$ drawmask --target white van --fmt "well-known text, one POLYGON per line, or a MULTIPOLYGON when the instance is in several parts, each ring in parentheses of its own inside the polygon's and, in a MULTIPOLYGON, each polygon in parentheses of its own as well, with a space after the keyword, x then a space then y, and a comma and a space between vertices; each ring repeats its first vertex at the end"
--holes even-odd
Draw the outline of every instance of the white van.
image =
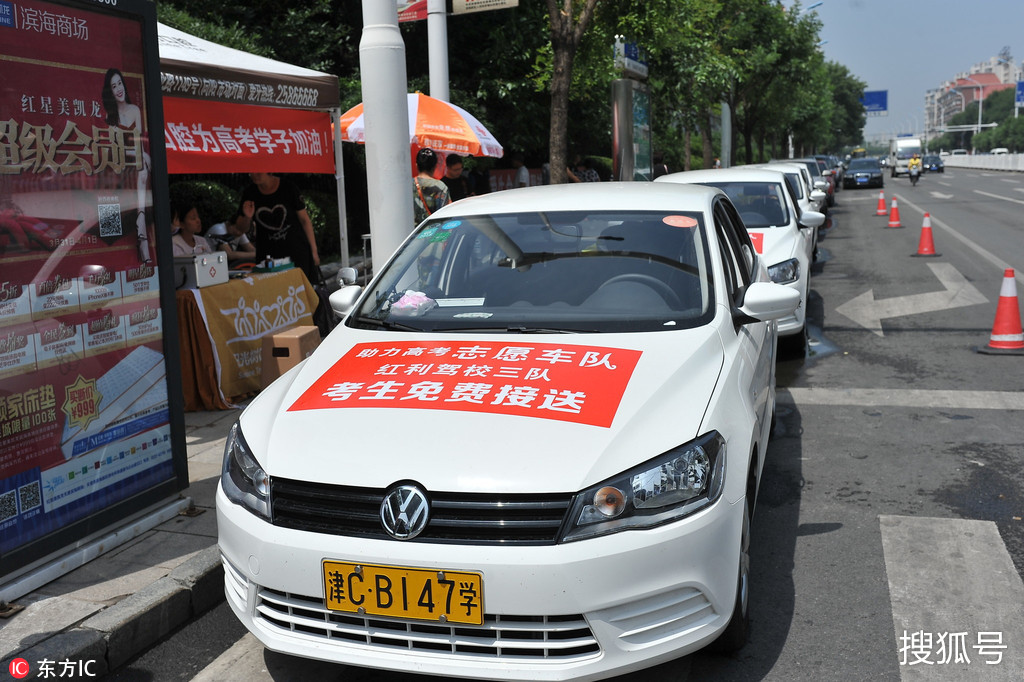
POLYGON ((990 150, 990 153, 996 155, 1005 155, 1009 153, 1008 148, 1002 147, 998 147, 990 150))

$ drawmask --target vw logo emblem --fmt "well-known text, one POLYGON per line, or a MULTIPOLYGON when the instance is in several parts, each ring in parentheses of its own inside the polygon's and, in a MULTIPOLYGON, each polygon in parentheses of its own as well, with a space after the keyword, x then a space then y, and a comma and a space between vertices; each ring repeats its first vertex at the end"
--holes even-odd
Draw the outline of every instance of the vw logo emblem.
POLYGON ((384 530, 393 537, 399 540, 409 540, 415 538, 423 531, 427 524, 429 516, 429 505, 426 495, 419 487, 412 485, 401 485, 387 493, 382 501, 380 509, 380 517, 384 530))

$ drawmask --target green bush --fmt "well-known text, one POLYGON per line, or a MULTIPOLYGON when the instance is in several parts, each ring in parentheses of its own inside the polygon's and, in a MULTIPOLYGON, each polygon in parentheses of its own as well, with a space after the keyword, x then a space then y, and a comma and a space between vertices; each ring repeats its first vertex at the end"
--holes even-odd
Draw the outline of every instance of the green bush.
POLYGON ((170 196, 178 196, 183 194, 192 198, 199 213, 204 231, 212 225, 229 219, 238 207, 238 200, 235 192, 223 184, 207 180, 183 180, 172 183, 169 187, 170 196))

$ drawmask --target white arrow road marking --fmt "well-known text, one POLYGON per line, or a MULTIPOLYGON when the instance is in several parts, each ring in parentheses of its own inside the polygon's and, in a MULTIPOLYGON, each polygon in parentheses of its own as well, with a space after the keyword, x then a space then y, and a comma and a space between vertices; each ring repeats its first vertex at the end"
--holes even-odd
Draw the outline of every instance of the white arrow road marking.
POLYGON ((926 680, 938 682, 973 680, 1018 681, 1024 665, 1024 648, 1019 645, 1024 634, 1024 587, 996 524, 990 521, 879 515, 879 523, 901 681, 926 680))
POLYGON ((940 192, 934 191, 930 191, 930 194, 934 197, 945 200, 951 199, 955 196, 952 194, 945 194, 940 192))
POLYGON ((1006 201, 1020 204, 1024 204, 1024 200, 1021 200, 1002 196, 978 190, 974 190, 974 192, 979 194, 985 196, 1006 201))
POLYGON ((884 337, 881 320, 984 303, 988 300, 957 271, 955 267, 947 263, 929 263, 928 265, 945 289, 941 291, 910 295, 875 301, 872 289, 837 307, 836 311, 878 335, 884 337))

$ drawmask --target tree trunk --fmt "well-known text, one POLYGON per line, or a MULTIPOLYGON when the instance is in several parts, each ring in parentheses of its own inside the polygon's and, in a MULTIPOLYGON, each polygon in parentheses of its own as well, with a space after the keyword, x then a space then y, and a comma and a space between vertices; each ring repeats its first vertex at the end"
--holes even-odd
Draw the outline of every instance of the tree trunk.
POLYGON ((683 160, 684 164, 683 170, 687 171, 691 170, 692 159, 691 158, 691 139, 692 135, 689 127, 684 129, 683 139, 684 143, 684 156, 683 160))
POLYGON ((567 156, 567 136, 569 97, 569 90, 573 57, 570 46, 555 44, 553 67, 554 71, 551 81, 551 102, 549 144, 550 180, 551 184, 563 184, 568 181, 567 172, 568 161, 567 156))
POLYGON ((703 168, 708 169, 713 167, 713 147, 711 135, 713 114, 709 108, 705 110, 703 118, 704 124, 701 128, 701 132, 703 152, 703 168))
POLYGON ((551 81, 551 101, 549 147, 550 184, 563 184, 567 182, 567 136, 569 97, 573 64, 576 51, 582 37, 592 19, 598 0, 562 0, 560 7, 558 0, 547 0, 553 56, 553 71, 551 81), (574 5, 581 5, 580 10, 574 10, 574 5))

